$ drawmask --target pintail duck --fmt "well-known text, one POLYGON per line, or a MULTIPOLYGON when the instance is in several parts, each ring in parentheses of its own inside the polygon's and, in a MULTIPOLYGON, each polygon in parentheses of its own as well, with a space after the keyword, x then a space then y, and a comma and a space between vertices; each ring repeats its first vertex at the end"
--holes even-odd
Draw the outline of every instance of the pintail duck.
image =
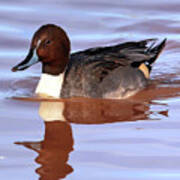
POLYGON ((70 42, 68 36, 62 28, 52 24, 48 24, 41 27, 36 31, 32 39, 29 52, 26 58, 19 64, 12 68, 12 71, 18 71, 26 69, 35 63, 42 62, 42 74, 38 85, 36 89, 36 94, 42 96, 58 98, 81 97, 105 98, 120 99, 133 95, 147 86, 152 66, 155 61, 164 47, 167 39, 165 39, 156 45, 157 39, 151 39, 135 42, 129 42, 118 44, 113 46, 92 48, 82 51, 70 54, 70 42))

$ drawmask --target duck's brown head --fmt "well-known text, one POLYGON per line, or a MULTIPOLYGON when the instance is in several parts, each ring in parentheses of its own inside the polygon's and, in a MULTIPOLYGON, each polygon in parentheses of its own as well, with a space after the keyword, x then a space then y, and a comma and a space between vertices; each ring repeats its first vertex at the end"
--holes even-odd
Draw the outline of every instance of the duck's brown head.
POLYGON ((26 58, 20 63, 14 67, 12 69, 13 72, 22 70, 26 69, 32 65, 36 63, 41 62, 42 64, 42 72, 45 73, 53 75, 58 75, 63 72, 69 60, 70 46, 70 42, 64 30, 61 28, 55 25, 51 24, 47 24, 39 28, 35 33, 32 39, 30 49, 28 54, 26 58))

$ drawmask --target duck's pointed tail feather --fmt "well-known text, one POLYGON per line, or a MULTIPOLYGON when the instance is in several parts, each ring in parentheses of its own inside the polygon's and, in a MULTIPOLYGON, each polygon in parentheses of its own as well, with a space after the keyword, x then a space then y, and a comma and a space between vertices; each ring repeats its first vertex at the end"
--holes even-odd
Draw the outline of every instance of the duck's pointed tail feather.
POLYGON ((151 70, 152 70, 152 66, 155 61, 158 57, 162 51, 166 44, 167 39, 165 38, 164 40, 157 44, 157 39, 149 39, 142 42, 144 42, 147 49, 146 50, 146 54, 151 58, 149 58, 142 63, 140 64, 138 68, 142 71, 147 79, 149 78, 151 70))
POLYGON ((166 44, 167 39, 166 38, 158 44, 155 43, 155 42, 147 49, 147 53, 152 54, 153 57, 150 59, 148 61, 149 64, 152 65, 158 57, 162 51, 166 44))

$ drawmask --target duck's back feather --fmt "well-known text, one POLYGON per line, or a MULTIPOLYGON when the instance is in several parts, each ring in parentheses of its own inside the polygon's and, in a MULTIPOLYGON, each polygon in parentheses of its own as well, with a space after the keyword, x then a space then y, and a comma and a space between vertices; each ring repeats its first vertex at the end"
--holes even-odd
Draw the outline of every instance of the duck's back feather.
POLYGON ((151 71, 151 66, 163 48, 165 44, 165 40, 159 44, 155 46, 156 39, 148 39, 143 41, 135 42, 128 42, 109 47, 102 47, 92 48, 82 51, 71 54, 70 61, 67 68, 65 75, 65 80, 63 85, 63 89, 61 94, 63 98, 64 97, 77 96, 102 97, 106 94, 111 93, 111 91, 117 90, 121 86, 124 92, 128 92, 129 84, 131 84, 131 90, 137 91, 138 88, 141 89, 146 85, 146 78, 142 75, 144 74, 137 69, 142 63, 146 62, 149 69, 151 71), (127 80, 127 83, 124 82, 127 80))

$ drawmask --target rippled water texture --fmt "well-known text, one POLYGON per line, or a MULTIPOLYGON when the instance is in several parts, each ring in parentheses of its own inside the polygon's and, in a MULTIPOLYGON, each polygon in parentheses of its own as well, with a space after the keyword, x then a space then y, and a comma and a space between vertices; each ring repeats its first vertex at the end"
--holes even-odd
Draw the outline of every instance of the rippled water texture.
POLYGON ((7 180, 33 180, 37 179, 52 180, 62 179, 79 180, 101 179, 107 180, 176 180, 180 179, 180 101, 179 95, 180 85, 180 1, 176 0, 143 1, 133 0, 120 1, 114 0, 88 1, 76 0, 50 0, 38 1, 32 0, 28 2, 24 0, 1 0, 0 5, 0 83, 0 117, 1 121, 0 132, 0 179, 7 180), (77 99, 50 101, 33 98, 33 93, 40 75, 40 65, 36 65, 24 72, 14 73, 10 71, 11 67, 24 58, 28 50, 32 34, 43 24, 54 23, 62 26, 67 32, 71 40, 72 52, 94 46, 109 45, 130 40, 141 40, 147 38, 168 38, 167 46, 156 63, 151 75, 152 82, 148 88, 131 98, 121 101, 86 99, 77 99), (60 118, 62 121, 53 121, 60 118))

